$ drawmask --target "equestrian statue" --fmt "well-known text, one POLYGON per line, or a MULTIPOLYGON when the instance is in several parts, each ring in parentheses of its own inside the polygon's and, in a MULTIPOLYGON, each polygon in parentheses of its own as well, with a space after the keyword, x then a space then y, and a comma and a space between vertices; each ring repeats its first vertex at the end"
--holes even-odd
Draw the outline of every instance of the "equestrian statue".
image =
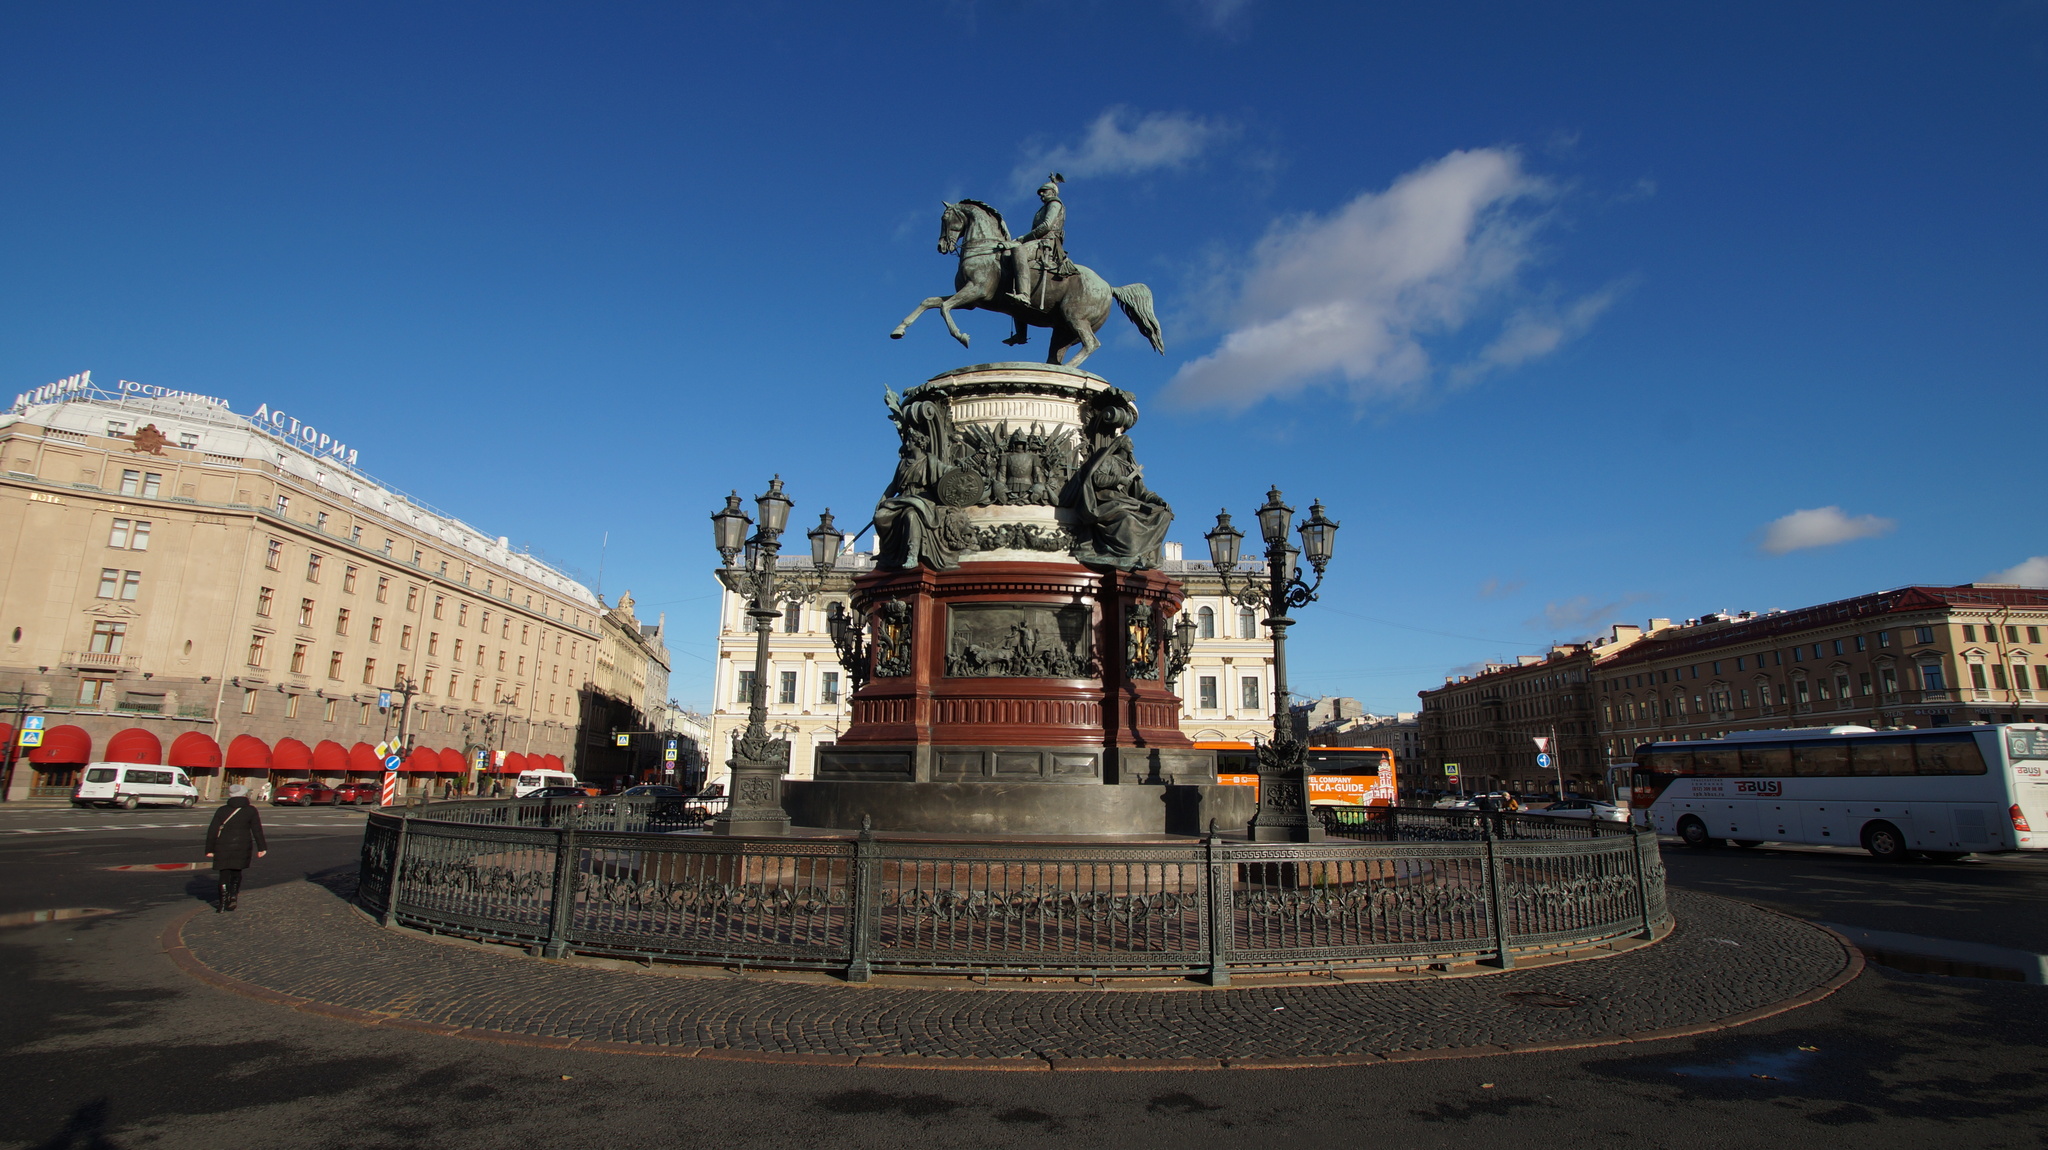
POLYGON ((1000 212, 986 203, 972 199, 943 203, 938 252, 959 255, 953 295, 927 297, 890 335, 899 339, 925 310, 938 307, 951 334, 965 347, 971 343, 950 314, 956 307, 995 311, 1011 316, 1016 330, 1004 343, 1017 346, 1028 342, 1030 326, 1051 329, 1048 363, 1061 364, 1067 350, 1077 344, 1082 348, 1066 366, 1077 367, 1101 346, 1097 334, 1114 300, 1155 349, 1163 354, 1164 342, 1149 288, 1143 283, 1112 287, 1094 271, 1069 259, 1064 248, 1065 207, 1059 196, 1063 177, 1056 172, 1038 190, 1041 205, 1026 235, 1012 238, 1000 212))

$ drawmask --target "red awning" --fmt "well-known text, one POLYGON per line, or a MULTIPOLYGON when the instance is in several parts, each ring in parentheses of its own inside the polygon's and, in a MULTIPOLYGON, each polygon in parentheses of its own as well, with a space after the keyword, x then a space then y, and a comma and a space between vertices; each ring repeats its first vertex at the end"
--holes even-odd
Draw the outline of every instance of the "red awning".
POLYGON ((533 768, 535 758, 516 752, 508 752, 503 763, 495 767, 495 772, 501 774, 515 775, 533 768))
POLYGON ((349 768, 349 751, 338 743, 328 740, 322 740, 312 749, 313 767, 317 773, 325 775, 335 775, 348 773, 349 768))
POLYGON ((60 765, 79 764, 91 761, 92 738, 82 729, 73 725, 60 725, 46 730, 42 744, 30 750, 29 759, 31 763, 60 765))
POLYGON ((11 724, 0 722, 0 744, 12 744, 16 733, 14 728, 11 724))
POLYGON ((162 761, 162 746, 155 734, 139 728, 129 728, 118 732, 109 738, 103 753, 103 761, 151 765, 159 765, 162 761))
POLYGON ((267 771, 271 766, 271 752, 267 744, 257 737, 245 734, 235 737, 228 746, 224 764, 228 771, 235 772, 267 771))
POLYGON ((190 769, 218 769, 222 762, 222 752, 216 741, 205 733, 190 730, 178 736, 172 743, 168 758, 168 765, 190 769))
POLYGON ((402 765, 404 771, 416 773, 438 773, 441 769, 439 755, 432 749, 425 747, 416 747, 402 765))
POLYGON ((467 764, 461 751, 450 748, 444 748, 440 750, 439 755, 444 773, 464 773, 467 769, 467 764))
POLYGON ((383 768, 382 762, 376 755, 375 748, 366 743, 358 742, 349 749, 348 756, 349 769, 353 772, 381 772, 383 768))
POLYGON ((278 741, 272 751, 272 769, 283 773, 300 774, 309 772, 313 765, 312 749, 299 740, 288 737, 278 741))
POLYGON ((566 768, 564 762, 559 756, 552 754, 544 755, 546 769, 558 772, 562 772, 566 773, 566 768))

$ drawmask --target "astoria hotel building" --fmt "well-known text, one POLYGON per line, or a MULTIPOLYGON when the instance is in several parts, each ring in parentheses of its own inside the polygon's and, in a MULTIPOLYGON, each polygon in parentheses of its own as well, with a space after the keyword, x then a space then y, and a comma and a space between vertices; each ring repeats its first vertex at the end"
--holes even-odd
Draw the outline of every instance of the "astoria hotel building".
POLYGON ((79 377, 26 394, 0 421, 0 726, 14 750, 6 797, 66 796, 83 762, 109 760, 185 766, 208 797, 235 781, 261 785, 272 778, 376 778, 375 744, 397 738, 402 720, 414 749, 403 771, 410 790, 489 787, 492 775, 527 764, 574 767, 602 638, 603 603, 570 577, 355 470, 352 452, 279 411, 239 417, 222 400, 124 383, 112 392, 79 377), (44 720, 43 746, 19 750, 15 729, 30 715, 44 720))

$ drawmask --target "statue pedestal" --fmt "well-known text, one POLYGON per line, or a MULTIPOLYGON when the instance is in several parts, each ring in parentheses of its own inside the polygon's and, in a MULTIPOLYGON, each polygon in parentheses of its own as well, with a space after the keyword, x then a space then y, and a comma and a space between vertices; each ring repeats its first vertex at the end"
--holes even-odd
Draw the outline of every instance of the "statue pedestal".
POLYGON ((1234 811, 1235 788, 1216 787, 1214 755, 1197 751, 1179 728, 1180 703, 1164 677, 1172 627, 1184 596, 1179 583, 1154 569, 1171 510, 1142 486, 1125 432, 1137 419, 1131 397, 1089 373, 1043 364, 995 364, 955 370, 904 394, 893 415, 905 441, 895 482, 877 513, 884 567, 856 579, 852 607, 872 634, 872 677, 851 698, 851 726, 819 754, 814 781, 790 784, 784 803, 799 824, 851 828, 866 814, 878 830, 1028 829, 1032 833, 1146 833, 1168 826, 1166 789, 1181 789, 1173 822, 1196 834, 1203 806, 1234 811), (1113 793, 1139 785, 1158 789, 1147 795, 1113 793))

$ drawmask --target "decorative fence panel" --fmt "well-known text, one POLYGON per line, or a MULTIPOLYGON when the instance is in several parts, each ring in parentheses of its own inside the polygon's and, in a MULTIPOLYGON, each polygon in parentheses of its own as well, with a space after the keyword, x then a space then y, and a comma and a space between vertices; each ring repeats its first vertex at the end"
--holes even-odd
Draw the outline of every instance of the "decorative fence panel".
POLYGON ((363 843, 358 901, 385 922, 520 944, 554 957, 570 952, 738 965, 836 970, 857 981, 876 971, 982 974, 1197 974, 1225 984, 1231 973, 1491 961, 1510 966, 1516 954, 1569 948, 1628 935, 1652 938, 1668 924, 1663 870, 1654 835, 1623 826, 1472 812, 1390 809, 1340 823, 1329 841, 1310 844, 1256 844, 1217 838, 1157 842, 890 840, 872 834, 774 838, 723 837, 678 830, 675 803, 576 799, 455 802, 371 815, 363 843))

